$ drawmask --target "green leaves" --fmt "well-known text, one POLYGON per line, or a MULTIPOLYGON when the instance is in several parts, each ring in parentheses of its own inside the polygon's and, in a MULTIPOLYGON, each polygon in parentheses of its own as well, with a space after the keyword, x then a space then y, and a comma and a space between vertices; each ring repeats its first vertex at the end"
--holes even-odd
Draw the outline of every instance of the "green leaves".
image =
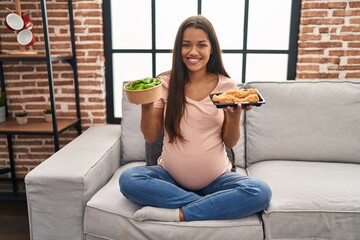
POLYGON ((28 115, 28 114, 24 109, 24 111, 16 113, 15 114, 16 117, 24 117, 28 115))
POLYGON ((127 87, 128 90, 142 90, 152 88, 158 86, 160 83, 161 85, 161 80, 160 80, 156 78, 151 78, 147 77, 149 78, 139 79, 141 80, 136 80, 130 83, 127 87))
POLYGON ((45 108, 47 109, 43 109, 43 113, 46 114, 51 114, 51 108, 45 108))

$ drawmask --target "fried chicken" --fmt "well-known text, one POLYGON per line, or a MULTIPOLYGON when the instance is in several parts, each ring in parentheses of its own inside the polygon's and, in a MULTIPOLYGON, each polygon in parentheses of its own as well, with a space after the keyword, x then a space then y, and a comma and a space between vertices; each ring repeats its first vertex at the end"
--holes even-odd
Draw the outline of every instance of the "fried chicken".
POLYGON ((259 102, 259 98, 258 93, 256 89, 252 89, 240 90, 231 89, 219 95, 213 95, 212 98, 213 102, 220 103, 227 103, 246 102, 259 102))

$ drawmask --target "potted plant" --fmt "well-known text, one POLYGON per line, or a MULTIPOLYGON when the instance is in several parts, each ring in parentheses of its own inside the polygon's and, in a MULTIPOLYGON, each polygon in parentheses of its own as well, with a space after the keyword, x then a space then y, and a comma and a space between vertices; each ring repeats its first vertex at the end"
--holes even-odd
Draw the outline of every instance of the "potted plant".
POLYGON ((6 103, 6 94, 0 92, 0 123, 5 122, 6 118, 6 111, 5 107, 6 103))
POLYGON ((51 108, 47 108, 43 110, 44 115, 45 117, 45 121, 48 122, 52 122, 52 113, 51 108))
POLYGON ((29 114, 25 111, 21 111, 23 112, 19 112, 15 114, 16 118, 17 124, 22 125, 27 124, 28 120, 27 115, 29 114))

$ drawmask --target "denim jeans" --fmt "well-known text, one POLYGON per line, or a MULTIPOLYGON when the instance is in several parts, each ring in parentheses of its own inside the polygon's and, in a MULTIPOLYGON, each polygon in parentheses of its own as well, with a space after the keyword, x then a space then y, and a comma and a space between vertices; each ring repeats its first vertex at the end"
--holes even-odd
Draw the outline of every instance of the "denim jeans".
POLYGON ((271 198, 271 191, 268 185, 264 181, 246 176, 233 172, 226 172, 206 187, 198 191, 190 191, 183 188, 176 183, 163 167, 159 166, 139 166, 125 170, 119 179, 120 189, 124 196, 136 203, 143 206, 151 206, 163 208, 181 208, 183 212, 186 221, 204 220, 232 219, 245 217, 255 213, 261 211, 267 207, 271 198))

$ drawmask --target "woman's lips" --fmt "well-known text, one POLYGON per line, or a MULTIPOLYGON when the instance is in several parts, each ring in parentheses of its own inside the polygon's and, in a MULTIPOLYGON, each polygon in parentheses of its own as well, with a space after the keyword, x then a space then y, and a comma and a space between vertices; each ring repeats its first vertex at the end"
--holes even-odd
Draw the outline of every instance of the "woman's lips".
POLYGON ((196 64, 202 59, 194 58, 188 58, 188 62, 192 64, 196 64))

